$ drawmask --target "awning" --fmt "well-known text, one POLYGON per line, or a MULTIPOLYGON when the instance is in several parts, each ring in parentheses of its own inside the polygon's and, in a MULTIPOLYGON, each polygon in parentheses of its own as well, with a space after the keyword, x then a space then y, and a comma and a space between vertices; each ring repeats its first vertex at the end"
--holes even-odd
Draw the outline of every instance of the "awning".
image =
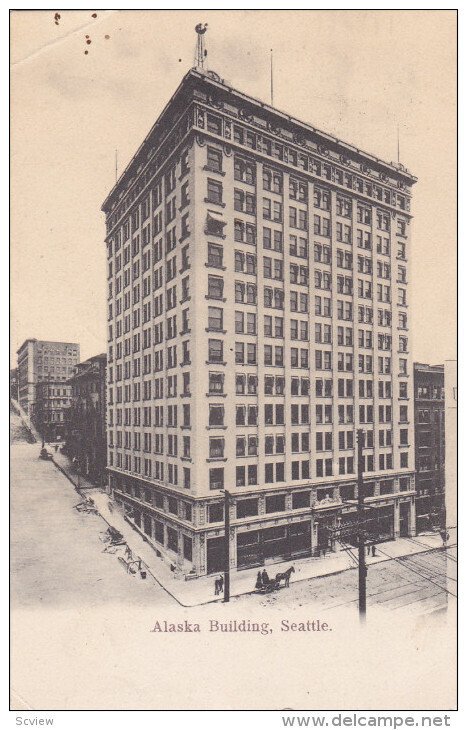
POLYGON ((207 213, 207 223, 209 226, 209 223, 213 223, 217 225, 225 226, 227 222, 223 218, 222 213, 220 213, 216 211, 208 210, 207 213))

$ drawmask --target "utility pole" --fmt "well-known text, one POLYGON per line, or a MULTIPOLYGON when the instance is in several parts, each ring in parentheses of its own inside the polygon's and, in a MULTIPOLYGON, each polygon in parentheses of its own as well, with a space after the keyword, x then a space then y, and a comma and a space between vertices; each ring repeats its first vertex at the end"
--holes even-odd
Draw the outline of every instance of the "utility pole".
POLYGON ((366 581, 367 569, 365 563, 365 530, 363 525, 365 516, 364 507, 364 493, 363 472, 364 468, 363 449, 363 440, 364 436, 363 432, 360 428, 357 433, 357 486, 358 496, 357 509, 358 521, 360 525, 358 532, 358 567, 359 589, 359 611, 361 623, 366 621, 366 581))
POLYGON ((224 602, 230 602, 230 493, 226 490, 224 490, 224 521, 225 525, 224 542, 224 602))

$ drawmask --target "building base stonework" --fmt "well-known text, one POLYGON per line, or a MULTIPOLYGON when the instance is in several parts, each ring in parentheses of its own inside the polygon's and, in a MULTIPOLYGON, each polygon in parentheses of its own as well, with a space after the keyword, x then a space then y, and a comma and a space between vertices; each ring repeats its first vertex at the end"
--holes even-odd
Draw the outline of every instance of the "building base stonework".
MULTIPOLYGON (((109 491, 123 512, 126 520, 147 539, 160 558, 170 565, 171 570, 188 578, 224 572, 225 566, 225 530, 223 522, 223 500, 196 500, 187 495, 135 477, 110 472, 109 491), (213 515, 217 522, 209 522, 213 515)), ((358 525, 353 530, 348 526, 358 522, 357 506, 337 500, 311 500, 308 506, 292 510, 292 499, 297 487, 283 486, 286 492, 286 512, 269 514, 258 508, 258 514, 240 518, 236 514, 237 503, 244 495, 232 495, 230 502, 229 556, 231 569, 239 570, 307 557, 318 558, 356 544, 358 525)), ((415 500, 413 493, 367 498, 365 504, 372 508, 366 531, 367 542, 372 543, 416 535, 415 500)), ((265 493, 258 500, 262 505, 269 494, 265 493)))

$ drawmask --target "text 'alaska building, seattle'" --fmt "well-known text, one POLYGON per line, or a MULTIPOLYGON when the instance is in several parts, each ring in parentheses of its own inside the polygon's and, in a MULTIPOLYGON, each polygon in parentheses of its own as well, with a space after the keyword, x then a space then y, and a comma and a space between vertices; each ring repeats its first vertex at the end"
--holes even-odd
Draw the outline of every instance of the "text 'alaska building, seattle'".
POLYGON ((107 407, 109 487, 130 521, 177 571, 199 575, 223 570, 224 488, 230 491, 230 567, 261 566, 265 561, 320 554, 322 550, 340 548, 328 528, 356 519, 357 428, 364 430, 365 500, 374 507, 379 539, 415 534, 413 403, 413 372, 409 335, 410 190, 416 179, 401 165, 382 161, 230 87, 213 72, 190 70, 104 203, 108 264, 108 376, 107 407))

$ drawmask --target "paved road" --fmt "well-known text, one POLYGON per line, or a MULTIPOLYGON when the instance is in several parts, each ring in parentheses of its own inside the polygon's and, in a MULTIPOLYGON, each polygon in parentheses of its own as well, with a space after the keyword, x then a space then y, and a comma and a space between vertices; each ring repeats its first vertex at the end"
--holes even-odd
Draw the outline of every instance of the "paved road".
POLYGON ((150 604, 171 606, 175 602, 162 588, 149 577, 145 580, 128 574, 115 555, 102 552, 104 545, 98 536, 107 529, 106 523, 98 516, 80 513, 73 508, 81 499, 69 481, 52 463, 38 459, 41 444, 29 444, 17 439, 11 448, 11 547, 12 607, 30 607, 36 604, 58 606, 102 605, 110 601, 142 606, 150 604))

